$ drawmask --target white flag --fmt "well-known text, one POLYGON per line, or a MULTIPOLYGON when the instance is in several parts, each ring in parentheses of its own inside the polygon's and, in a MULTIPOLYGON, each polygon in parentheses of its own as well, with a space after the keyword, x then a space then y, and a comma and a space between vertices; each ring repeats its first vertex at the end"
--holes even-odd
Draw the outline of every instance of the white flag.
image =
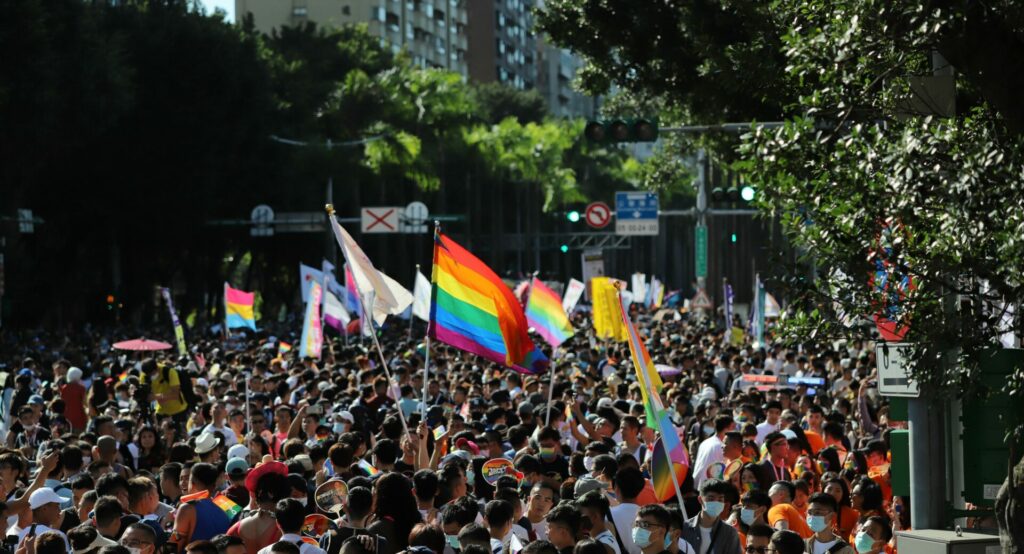
POLYGON ((572 278, 566 288, 562 304, 564 309, 567 314, 571 314, 582 295, 586 287, 584 283, 576 279, 572 278))
POLYGON ((414 288, 414 298, 412 310, 414 316, 424 321, 429 321, 431 305, 431 282, 417 269, 414 288))
POLYGON ((632 275, 632 288, 633 297, 636 301, 641 302, 645 299, 647 287, 646 282, 646 274, 637 272, 632 275))
POLYGON ((323 283, 324 276, 321 271, 309 266, 300 263, 300 282, 301 286, 302 300, 305 304, 308 301, 310 286, 313 282, 323 283))
MULTIPOLYGON (((375 321, 380 313, 384 317, 378 323, 382 323, 388 313, 401 313, 409 303, 400 306, 385 276, 375 268, 364 252, 344 228, 340 226, 334 216, 330 214, 328 218, 340 247, 348 264, 360 296, 363 300, 372 299, 372 314, 375 321)), ((411 294, 405 291, 408 296, 411 304, 411 294)), ((400 289, 404 291, 399 284, 393 283, 400 289)))
POLYGON ((412 293, 406 289, 400 284, 390 277, 382 272, 377 272, 385 283, 395 301, 394 306, 384 306, 378 301, 373 302, 373 318, 377 325, 382 325, 386 319, 388 315, 399 315, 408 309, 414 300, 412 293))
POLYGON ((345 332, 345 327, 350 322, 351 318, 340 299, 328 289, 325 293, 324 306, 324 323, 341 332, 345 332))

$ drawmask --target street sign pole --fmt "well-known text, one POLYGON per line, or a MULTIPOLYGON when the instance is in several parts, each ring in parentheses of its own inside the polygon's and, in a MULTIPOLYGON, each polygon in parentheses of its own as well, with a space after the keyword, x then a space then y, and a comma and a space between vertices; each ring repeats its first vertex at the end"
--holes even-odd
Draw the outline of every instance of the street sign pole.
POLYGON ((704 148, 698 150, 697 157, 697 163, 698 175, 697 180, 698 186, 696 208, 695 240, 696 268, 697 283, 699 289, 706 289, 707 267, 707 228, 706 224, 708 195, 707 188, 707 157, 704 148))

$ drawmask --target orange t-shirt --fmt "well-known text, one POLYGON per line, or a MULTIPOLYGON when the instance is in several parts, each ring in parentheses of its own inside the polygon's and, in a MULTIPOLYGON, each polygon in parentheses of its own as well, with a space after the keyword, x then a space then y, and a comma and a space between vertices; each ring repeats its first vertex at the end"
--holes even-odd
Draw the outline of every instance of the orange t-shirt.
POLYGON ((840 513, 838 526, 839 528, 839 536, 843 537, 847 537, 851 536, 853 530, 856 526, 860 515, 858 511, 849 506, 843 506, 840 513))
POLYGON ((772 507, 768 513, 768 523, 773 529, 778 521, 786 520, 789 529, 797 533, 805 540, 811 537, 813 533, 807 525, 805 518, 801 517, 798 510, 790 504, 779 504, 772 507))

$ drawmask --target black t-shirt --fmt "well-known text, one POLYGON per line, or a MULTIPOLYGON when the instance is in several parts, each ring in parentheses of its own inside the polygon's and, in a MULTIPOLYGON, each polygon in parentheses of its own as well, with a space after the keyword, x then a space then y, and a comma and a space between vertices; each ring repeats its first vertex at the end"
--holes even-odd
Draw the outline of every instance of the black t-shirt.
POLYGON ((541 464, 541 474, 546 475, 550 473, 556 473, 560 475, 563 480, 567 479, 569 475, 569 469, 568 462, 565 456, 560 455, 554 460, 549 462, 544 460, 543 458, 540 458, 541 464))

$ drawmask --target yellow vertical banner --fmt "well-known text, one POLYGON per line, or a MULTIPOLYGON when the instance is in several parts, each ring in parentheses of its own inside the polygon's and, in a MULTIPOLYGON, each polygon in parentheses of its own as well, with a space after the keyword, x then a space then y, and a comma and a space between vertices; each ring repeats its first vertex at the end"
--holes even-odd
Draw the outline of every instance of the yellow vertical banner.
POLYGON ((591 279, 592 314, 595 331, 598 338, 619 341, 627 340, 627 330, 623 321, 619 306, 618 291, 615 285, 616 280, 606 277, 596 277, 591 279))

